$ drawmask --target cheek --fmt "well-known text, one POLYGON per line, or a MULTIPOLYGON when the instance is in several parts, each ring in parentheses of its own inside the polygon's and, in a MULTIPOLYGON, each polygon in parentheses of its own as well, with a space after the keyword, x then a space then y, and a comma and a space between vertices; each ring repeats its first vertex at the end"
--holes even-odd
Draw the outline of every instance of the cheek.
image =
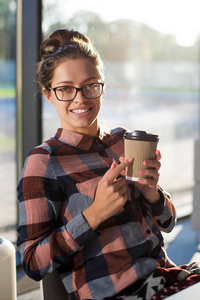
POLYGON ((99 112, 101 110, 102 104, 102 98, 100 98, 99 103, 99 112))
POLYGON ((97 111, 99 111, 101 109, 102 105, 102 99, 100 98, 101 99, 96 99, 95 106, 97 111))
POLYGON ((55 103, 54 101, 54 106, 56 111, 59 115, 66 114, 66 112, 70 109, 69 106, 71 105, 66 102, 59 102, 58 99, 55 103))

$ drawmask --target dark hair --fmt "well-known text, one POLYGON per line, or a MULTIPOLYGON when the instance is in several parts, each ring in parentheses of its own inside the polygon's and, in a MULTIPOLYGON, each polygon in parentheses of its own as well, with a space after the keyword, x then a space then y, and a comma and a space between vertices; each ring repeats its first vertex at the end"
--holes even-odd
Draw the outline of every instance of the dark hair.
POLYGON ((85 58, 89 59, 96 68, 99 74, 100 79, 102 80, 104 79, 103 70, 103 63, 98 53, 94 48, 91 42, 88 37, 76 31, 64 29, 58 29, 51 34, 48 39, 43 42, 40 49, 40 54, 42 59, 38 65, 38 81, 41 86, 48 90, 51 86, 51 84, 54 74, 55 68, 61 63, 65 61, 70 60, 81 58, 85 58))

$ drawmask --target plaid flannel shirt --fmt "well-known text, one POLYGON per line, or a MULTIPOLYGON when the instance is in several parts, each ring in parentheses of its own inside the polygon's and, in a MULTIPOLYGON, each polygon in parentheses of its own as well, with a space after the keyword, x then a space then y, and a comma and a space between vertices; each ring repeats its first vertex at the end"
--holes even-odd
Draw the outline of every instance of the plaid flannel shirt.
POLYGON ((20 223, 18 227, 18 248, 21 254, 24 269, 28 276, 35 280, 40 280, 56 268, 69 294, 70 299, 101 299, 114 295, 139 279, 146 277, 159 266, 166 266, 168 259, 163 246, 162 230, 166 232, 171 231, 175 224, 175 210, 168 194, 160 190, 162 201, 156 205, 150 205, 136 188, 132 182, 127 182, 128 188, 128 198, 123 211, 116 214, 101 224, 97 230, 93 231, 81 213, 93 202, 97 185, 99 181, 111 165, 114 159, 119 163, 119 157, 124 154, 123 145, 123 136, 125 129, 117 128, 108 133, 102 133, 100 129, 96 137, 92 137, 72 132, 59 128, 55 136, 32 150, 26 160, 18 187, 18 193, 20 212, 20 223))

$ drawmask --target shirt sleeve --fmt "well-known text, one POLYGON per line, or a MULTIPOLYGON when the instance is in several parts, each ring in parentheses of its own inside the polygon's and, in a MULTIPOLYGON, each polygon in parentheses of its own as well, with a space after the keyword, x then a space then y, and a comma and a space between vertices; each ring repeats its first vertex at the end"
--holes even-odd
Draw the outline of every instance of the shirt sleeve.
POLYGON ((25 272, 30 277, 35 280, 40 280, 46 275, 64 263, 68 263, 70 270, 72 262, 72 257, 86 244, 89 239, 93 239, 97 236, 86 221, 81 212, 79 213, 66 224, 59 227, 59 212, 63 204, 63 196, 57 180, 50 162, 50 155, 48 150, 40 148, 35 148, 30 154, 26 160, 21 179, 18 185, 18 192, 20 219, 20 223, 18 227, 18 239, 17 243, 18 249, 21 254, 21 258, 25 272))
POLYGON ((156 220, 157 223, 160 230, 166 232, 170 232, 174 227, 176 223, 176 212, 174 204, 172 202, 170 194, 165 191, 160 187, 158 187, 158 191, 160 195, 160 200, 157 204, 151 205, 143 196, 143 203, 147 206, 149 210, 156 220))

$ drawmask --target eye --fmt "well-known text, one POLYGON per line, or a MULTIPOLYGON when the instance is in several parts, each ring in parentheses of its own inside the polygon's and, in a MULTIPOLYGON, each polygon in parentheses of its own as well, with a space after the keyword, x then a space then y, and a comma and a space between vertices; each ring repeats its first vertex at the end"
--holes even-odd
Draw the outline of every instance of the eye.
POLYGON ((90 90, 94 89, 98 87, 98 83, 93 83, 85 85, 85 89, 90 90))
POLYGON ((74 88, 70 86, 61 86, 63 87, 59 87, 58 86, 57 91, 64 93, 69 93, 73 92, 74 88))

